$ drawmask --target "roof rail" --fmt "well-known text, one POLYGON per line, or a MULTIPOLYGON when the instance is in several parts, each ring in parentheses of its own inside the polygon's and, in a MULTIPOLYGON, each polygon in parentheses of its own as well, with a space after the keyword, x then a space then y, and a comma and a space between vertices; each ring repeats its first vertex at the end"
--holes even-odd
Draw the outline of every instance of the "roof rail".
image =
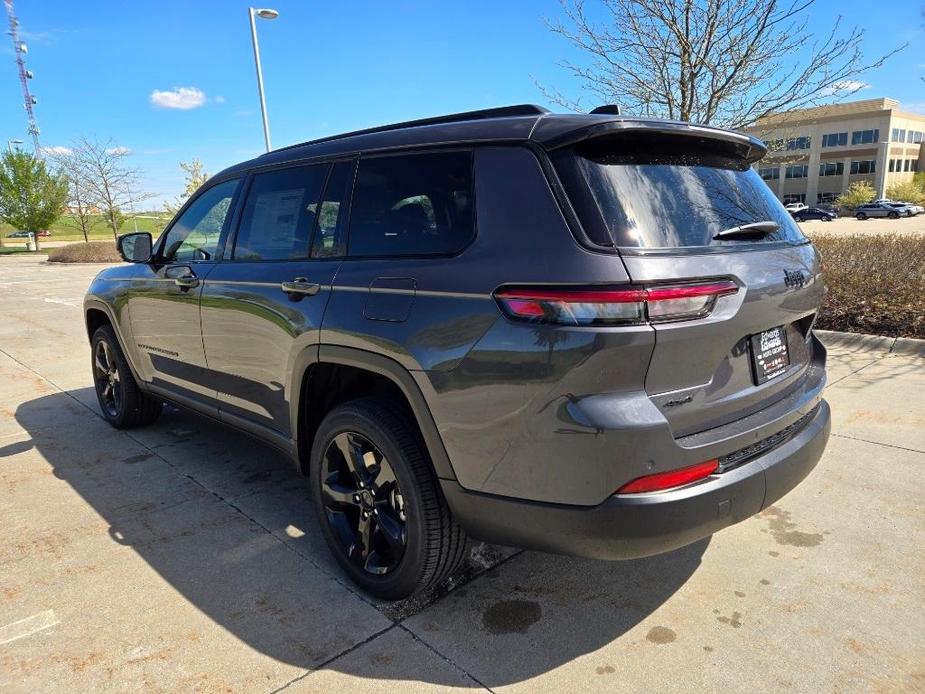
POLYGON ((402 122, 339 134, 295 144, 273 150, 261 156, 275 152, 287 150, 308 145, 326 142, 354 136, 422 126, 434 125, 474 120, 534 115, 538 116, 550 113, 548 109, 533 104, 523 104, 470 111, 402 122))

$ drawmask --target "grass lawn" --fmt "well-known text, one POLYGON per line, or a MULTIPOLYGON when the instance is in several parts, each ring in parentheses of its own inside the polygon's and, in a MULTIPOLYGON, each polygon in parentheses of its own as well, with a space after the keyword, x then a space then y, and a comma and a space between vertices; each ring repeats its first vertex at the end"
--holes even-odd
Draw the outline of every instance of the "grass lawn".
MULTIPOLYGON (((132 218, 126 218, 120 229, 120 233, 128 233, 136 230, 150 232, 156 237, 170 219, 165 215, 157 215, 150 213, 145 213, 140 216, 132 218)), ((84 238, 76 218, 72 215, 64 215, 49 229, 51 236, 39 241, 83 241, 84 238)), ((111 240, 113 236, 111 230, 100 215, 94 218, 90 233, 90 240, 111 240)), ((0 234, 5 245, 14 243, 25 244, 26 238, 10 239, 6 236, 16 230, 6 223, 0 223, 0 234)))
POLYGON ((37 255, 45 253, 40 252, 32 252, 28 251, 24 245, 20 246, 6 246, 0 247, 0 255, 25 254, 35 254, 37 255))

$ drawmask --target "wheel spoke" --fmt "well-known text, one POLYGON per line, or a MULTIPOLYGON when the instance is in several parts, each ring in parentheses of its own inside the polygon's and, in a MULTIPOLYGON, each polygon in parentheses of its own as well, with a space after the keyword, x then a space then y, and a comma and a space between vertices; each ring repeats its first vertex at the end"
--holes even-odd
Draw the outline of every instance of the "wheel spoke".
POLYGON ((108 372, 108 368, 103 362, 103 358, 101 354, 101 349, 97 349, 94 362, 96 367, 100 374, 104 375, 108 372))
POLYGON ((365 464, 362 457, 362 448, 353 435, 349 433, 343 433, 334 438, 334 442, 341 453, 351 474, 358 483, 362 482, 365 486, 367 476, 365 464))
POLYGON ((102 396, 104 400, 108 403, 112 399, 113 391, 112 385, 107 381, 103 387, 102 396))
POLYGON ((395 557, 399 559, 405 548, 405 529, 403 525, 393 514, 391 508, 383 504, 377 507, 378 513, 376 517, 377 532, 384 538, 395 557))
POLYGON ((322 492, 326 500, 328 506, 335 505, 343 505, 355 507, 359 507, 359 502, 355 500, 356 491, 338 483, 334 474, 322 482, 322 492))
POLYGON ((357 533, 348 551, 348 556, 365 568, 366 561, 369 555, 371 547, 371 522, 368 516, 364 518, 361 513, 358 522, 357 533))

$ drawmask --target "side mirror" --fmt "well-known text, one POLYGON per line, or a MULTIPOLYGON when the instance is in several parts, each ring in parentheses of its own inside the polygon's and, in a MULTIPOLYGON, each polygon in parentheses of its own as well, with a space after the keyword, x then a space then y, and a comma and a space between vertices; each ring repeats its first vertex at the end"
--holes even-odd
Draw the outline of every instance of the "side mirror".
POLYGON ((146 263, 151 260, 152 250, 152 237, 150 233, 144 232, 125 234, 119 237, 117 243, 117 250, 125 261, 132 263, 146 263))

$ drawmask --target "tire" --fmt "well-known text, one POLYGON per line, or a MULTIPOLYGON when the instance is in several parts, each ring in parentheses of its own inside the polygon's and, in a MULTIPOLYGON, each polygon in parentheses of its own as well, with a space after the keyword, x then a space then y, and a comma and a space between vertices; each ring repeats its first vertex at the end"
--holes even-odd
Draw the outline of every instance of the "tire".
POLYGON ((828 215, 825 215, 821 217, 821 220, 825 222, 829 222, 832 221, 833 218, 832 217, 828 215))
POLYGON ((163 403, 149 396, 140 390, 129 367, 119 343, 112 328, 106 324, 95 331, 91 340, 91 371, 98 400, 103 416, 116 429, 130 429, 154 423, 162 411, 163 403))
POLYGON ((895 212, 891 212, 887 214, 890 219, 896 219, 900 218, 898 212, 893 211, 895 212))
POLYGON ((465 558, 466 535, 450 514, 429 461, 416 433, 416 426, 394 400, 364 398, 338 405, 324 419, 315 435, 310 458, 310 481, 316 514, 328 547, 344 571, 358 586, 379 599, 397 600, 433 587, 455 570, 465 558), (361 527, 369 529, 364 537, 361 527))
POLYGON ((867 220, 867 216, 864 212, 860 212, 856 214, 856 218, 861 221, 867 220))
POLYGON ((799 222, 797 223, 802 223, 806 221, 804 217, 797 215, 799 216, 795 216, 795 221, 799 222))

